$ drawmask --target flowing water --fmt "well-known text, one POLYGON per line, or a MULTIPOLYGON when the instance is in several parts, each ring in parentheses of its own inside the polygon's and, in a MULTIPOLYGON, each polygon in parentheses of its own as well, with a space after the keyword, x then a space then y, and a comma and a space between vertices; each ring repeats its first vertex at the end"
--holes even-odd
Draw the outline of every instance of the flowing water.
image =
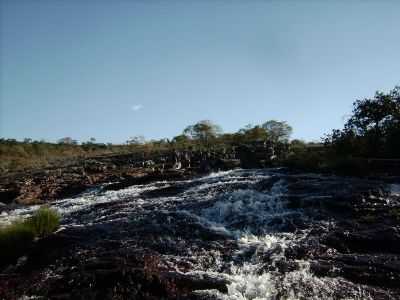
MULTIPOLYGON (((118 191, 91 190, 74 198, 56 201, 52 205, 63 217, 61 231, 72 227, 83 228, 100 228, 110 237, 124 242, 127 246, 147 248, 160 254, 163 263, 176 272, 189 276, 224 282, 226 289, 203 289, 196 293, 206 298, 226 299, 373 299, 366 287, 346 280, 339 276, 326 277, 316 276, 312 270, 314 249, 321 249, 317 238, 335 227, 335 220, 324 214, 316 213, 313 207, 304 208, 291 205, 288 188, 291 178, 278 170, 236 170, 216 173, 201 178, 178 182, 157 182, 145 185, 134 186, 118 191)), ((7 223, 17 218, 29 216, 37 207, 29 207, 1 213, 0 223, 7 223)), ((305 199, 329 199, 329 194, 312 192, 300 195, 305 199)), ((304 180, 311 186, 320 180, 319 175, 303 175, 304 180)), ((336 251, 327 247, 322 247, 325 257, 336 251)), ((393 193, 398 193, 398 187, 393 187, 393 193)))

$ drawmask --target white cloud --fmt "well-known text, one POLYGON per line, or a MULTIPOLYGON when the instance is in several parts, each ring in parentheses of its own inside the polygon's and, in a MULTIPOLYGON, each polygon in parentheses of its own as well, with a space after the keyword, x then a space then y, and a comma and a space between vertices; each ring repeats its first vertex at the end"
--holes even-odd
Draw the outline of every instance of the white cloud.
POLYGON ((139 104, 131 106, 131 110, 136 111, 138 111, 142 109, 143 107, 143 105, 139 104))

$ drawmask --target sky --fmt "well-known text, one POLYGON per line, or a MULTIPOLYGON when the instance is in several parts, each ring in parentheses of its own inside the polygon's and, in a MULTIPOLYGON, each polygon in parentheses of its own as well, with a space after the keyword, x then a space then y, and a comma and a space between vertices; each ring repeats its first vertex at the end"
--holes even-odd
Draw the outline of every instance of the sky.
POLYGON ((287 121, 294 129, 293 138, 315 141, 333 129, 342 127, 356 99, 373 96, 376 90, 387 91, 400 84, 400 1, 340 1, 301 1, 167 0, 114 1, 72 0, 0 0, 0 137, 22 139, 26 137, 50 141, 69 136, 84 142, 94 137, 101 142, 121 143, 136 135, 142 135, 149 139, 170 138, 181 133, 186 126, 205 119, 211 120, 220 125, 225 132, 234 132, 248 124, 259 124, 271 119, 287 121))

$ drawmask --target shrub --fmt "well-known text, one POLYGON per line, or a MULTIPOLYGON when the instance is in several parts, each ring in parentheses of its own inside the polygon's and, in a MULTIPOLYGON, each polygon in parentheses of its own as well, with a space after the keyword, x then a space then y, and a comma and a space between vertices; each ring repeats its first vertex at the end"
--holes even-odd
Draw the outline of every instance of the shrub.
POLYGON ((307 171, 321 171, 324 166, 325 158, 325 153, 308 149, 304 149, 298 150, 296 148, 296 151, 292 151, 286 159, 281 162, 284 165, 291 168, 307 171))
POLYGON ((60 218, 59 214, 53 210, 47 207, 43 207, 38 210, 29 218, 25 221, 26 225, 31 229, 35 236, 39 237, 43 237, 48 235, 55 231, 59 227, 60 218))
POLYGON ((23 221, 17 221, 7 226, 0 229, 0 265, 3 265, 15 262, 17 258, 28 252, 33 243, 33 242, 36 237, 44 237, 55 231, 59 227, 60 216, 53 210, 46 207, 42 207, 35 212, 31 217, 23 221))

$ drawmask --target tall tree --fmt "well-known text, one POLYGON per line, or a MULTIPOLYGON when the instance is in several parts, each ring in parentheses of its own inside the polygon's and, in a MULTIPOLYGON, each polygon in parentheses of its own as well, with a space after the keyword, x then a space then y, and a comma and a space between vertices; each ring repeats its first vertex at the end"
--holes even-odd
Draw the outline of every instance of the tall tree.
POLYGON ((262 127, 258 125, 257 125, 253 127, 250 123, 243 128, 238 131, 238 135, 239 133, 243 142, 248 142, 264 140, 264 141, 267 139, 268 135, 267 131, 262 127))
POLYGON ((193 125, 187 126, 182 133, 192 139, 207 143, 211 141, 213 139, 219 136, 222 132, 222 130, 220 126, 208 120, 202 120, 193 125))
POLYGON ((293 130, 291 126, 285 121, 281 121, 271 120, 262 124, 262 128, 266 130, 269 137, 273 142, 287 142, 289 139, 291 135, 293 130))
POLYGON ((396 87, 388 93, 377 92, 373 98, 367 98, 360 100, 356 100, 353 104, 353 111, 352 115, 346 124, 343 130, 335 130, 326 138, 326 143, 333 146, 336 153, 365 157, 399 157, 400 149, 400 87, 396 87))
POLYGON ((384 134, 395 125, 400 126, 400 87, 396 87, 387 94, 380 92, 376 92, 374 98, 367 98, 362 100, 358 100, 353 103, 353 115, 346 124, 346 128, 355 131, 356 134, 363 135, 370 131, 374 131, 378 135, 384 134))

